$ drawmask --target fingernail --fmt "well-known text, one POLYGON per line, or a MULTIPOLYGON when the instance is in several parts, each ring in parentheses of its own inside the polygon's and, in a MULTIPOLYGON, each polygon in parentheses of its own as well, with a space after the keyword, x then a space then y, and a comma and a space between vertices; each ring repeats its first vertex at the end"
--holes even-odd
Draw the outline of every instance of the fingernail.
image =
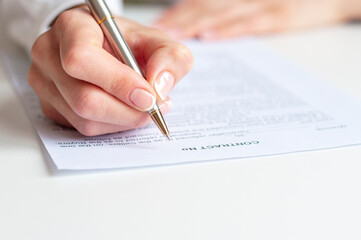
POLYGON ((154 96, 150 93, 142 89, 136 88, 138 89, 135 89, 131 92, 130 97, 131 102, 139 108, 144 111, 148 111, 152 109, 154 106, 156 102, 156 100, 154 96))
POLYGON ((174 78, 172 74, 167 71, 163 71, 163 72, 159 74, 156 80, 155 79, 154 87, 158 95, 161 99, 162 100, 166 99, 166 98, 171 90, 172 90, 174 83, 174 78))

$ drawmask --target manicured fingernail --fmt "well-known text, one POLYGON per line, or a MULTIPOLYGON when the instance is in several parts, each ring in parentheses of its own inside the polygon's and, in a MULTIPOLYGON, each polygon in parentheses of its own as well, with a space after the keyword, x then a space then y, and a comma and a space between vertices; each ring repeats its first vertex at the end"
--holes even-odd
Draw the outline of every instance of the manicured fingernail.
POLYGON ((132 91, 130 95, 130 99, 132 103, 142 110, 147 111, 151 110, 154 106, 156 102, 156 100, 154 96, 150 93, 142 89, 137 88, 132 91))
POLYGON ((174 83, 174 78, 172 74, 167 71, 163 71, 163 72, 159 74, 156 80, 155 79, 154 87, 157 93, 162 100, 166 99, 166 98, 171 90, 172 90, 174 83))

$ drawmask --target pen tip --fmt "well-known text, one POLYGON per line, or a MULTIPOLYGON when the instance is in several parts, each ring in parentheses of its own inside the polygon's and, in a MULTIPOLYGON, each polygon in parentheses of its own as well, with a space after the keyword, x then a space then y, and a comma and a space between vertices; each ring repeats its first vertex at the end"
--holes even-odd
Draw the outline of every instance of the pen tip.
POLYGON ((170 136, 167 134, 166 136, 169 141, 171 140, 170 136))

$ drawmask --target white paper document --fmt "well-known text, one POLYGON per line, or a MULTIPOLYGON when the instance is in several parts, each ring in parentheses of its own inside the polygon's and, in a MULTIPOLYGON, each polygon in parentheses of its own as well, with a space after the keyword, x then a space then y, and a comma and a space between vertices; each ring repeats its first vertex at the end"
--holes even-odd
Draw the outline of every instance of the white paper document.
POLYGON ((269 51, 253 39, 208 44, 193 42, 188 43, 195 57, 194 69, 177 85, 170 96, 173 101, 173 109, 165 118, 171 133, 172 141, 168 141, 159 131, 153 122, 144 128, 96 137, 86 137, 71 129, 64 128, 51 122, 43 116, 36 96, 26 82, 26 74, 30 63, 22 54, 14 53, 3 56, 14 84, 25 107, 36 128, 39 135, 57 168, 61 170, 72 170, 126 168, 240 158, 338 147, 357 144, 361 144, 361 102, 301 70, 269 51))

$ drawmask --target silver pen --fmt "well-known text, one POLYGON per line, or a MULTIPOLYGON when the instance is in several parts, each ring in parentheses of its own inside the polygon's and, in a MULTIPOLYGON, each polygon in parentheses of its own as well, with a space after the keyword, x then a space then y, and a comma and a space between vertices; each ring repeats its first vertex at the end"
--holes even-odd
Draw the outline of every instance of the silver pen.
MULTIPOLYGON (((105 1, 106 0, 85 0, 85 1, 93 15, 95 19, 100 26, 105 36, 109 42, 113 50, 117 56, 119 60, 126 64, 144 78, 146 78, 137 63, 128 45, 124 39, 116 23, 113 19, 114 18, 111 13, 105 1)), ((153 109, 149 110, 148 113, 154 122, 158 127, 164 136, 166 136, 169 140, 169 131, 163 117, 159 107, 156 102, 153 109)))

